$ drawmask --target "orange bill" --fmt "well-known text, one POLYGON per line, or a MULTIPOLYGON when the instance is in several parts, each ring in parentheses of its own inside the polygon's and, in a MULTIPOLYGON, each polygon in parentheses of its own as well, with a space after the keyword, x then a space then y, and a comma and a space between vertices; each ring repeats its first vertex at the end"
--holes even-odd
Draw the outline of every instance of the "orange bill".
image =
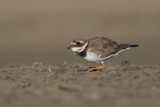
POLYGON ((70 49, 74 47, 74 45, 73 47, 72 45, 67 48, 68 49, 70 49))

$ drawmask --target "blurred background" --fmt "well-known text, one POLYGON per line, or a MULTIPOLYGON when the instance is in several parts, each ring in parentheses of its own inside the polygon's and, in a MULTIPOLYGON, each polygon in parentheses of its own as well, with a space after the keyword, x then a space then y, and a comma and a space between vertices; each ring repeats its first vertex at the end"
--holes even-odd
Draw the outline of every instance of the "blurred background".
POLYGON ((64 61, 75 62, 87 63, 87 62, 78 57, 74 55, 69 51, 66 50, 72 40, 76 38, 88 38, 98 36, 102 36, 110 38, 120 43, 140 44, 140 47, 129 50, 114 58, 108 61, 108 62, 116 64, 123 60, 127 60, 134 64, 158 64, 160 61, 159 53, 160 54, 160 11, 160 1, 156 0, 89 0, 0 0, 0 65, 5 65, 13 63, 18 63, 29 64, 35 61, 43 61, 48 64, 54 65, 63 63, 64 61))

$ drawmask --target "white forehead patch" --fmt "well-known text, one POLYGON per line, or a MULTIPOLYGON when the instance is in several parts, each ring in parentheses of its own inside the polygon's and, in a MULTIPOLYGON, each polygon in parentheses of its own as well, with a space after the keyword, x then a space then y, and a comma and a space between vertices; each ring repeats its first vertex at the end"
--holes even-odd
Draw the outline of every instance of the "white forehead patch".
MULTIPOLYGON (((76 45, 76 42, 71 42, 71 45, 76 45)), ((79 41, 77 42, 84 43, 83 41, 79 41)))
POLYGON ((72 42, 71 41, 71 45, 76 45, 76 43, 72 42))

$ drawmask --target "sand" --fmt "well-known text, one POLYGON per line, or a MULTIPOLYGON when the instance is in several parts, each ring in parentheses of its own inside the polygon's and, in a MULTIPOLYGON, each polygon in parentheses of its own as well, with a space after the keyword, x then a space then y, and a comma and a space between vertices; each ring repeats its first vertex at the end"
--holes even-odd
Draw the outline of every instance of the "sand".
POLYGON ((149 107, 154 105, 158 107, 159 103, 160 95, 160 65, 153 65, 149 66, 145 65, 133 65, 123 63, 120 65, 110 65, 102 71, 86 72, 81 72, 76 70, 84 69, 88 66, 82 64, 76 63, 71 63, 65 62, 61 65, 58 66, 54 65, 46 65, 40 62, 35 62, 30 65, 19 65, 15 64, 3 67, 0 68, 0 106, 3 107, 49 107, 62 107, 60 106, 69 107, 95 107, 99 106, 106 107, 133 107, 137 106, 142 107, 142 106, 149 107))

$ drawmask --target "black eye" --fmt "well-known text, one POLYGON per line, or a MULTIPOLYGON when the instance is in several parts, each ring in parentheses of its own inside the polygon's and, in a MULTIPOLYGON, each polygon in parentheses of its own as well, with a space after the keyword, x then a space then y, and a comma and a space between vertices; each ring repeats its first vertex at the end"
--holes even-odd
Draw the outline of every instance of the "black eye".
POLYGON ((80 45, 80 42, 75 43, 78 45, 80 45))

